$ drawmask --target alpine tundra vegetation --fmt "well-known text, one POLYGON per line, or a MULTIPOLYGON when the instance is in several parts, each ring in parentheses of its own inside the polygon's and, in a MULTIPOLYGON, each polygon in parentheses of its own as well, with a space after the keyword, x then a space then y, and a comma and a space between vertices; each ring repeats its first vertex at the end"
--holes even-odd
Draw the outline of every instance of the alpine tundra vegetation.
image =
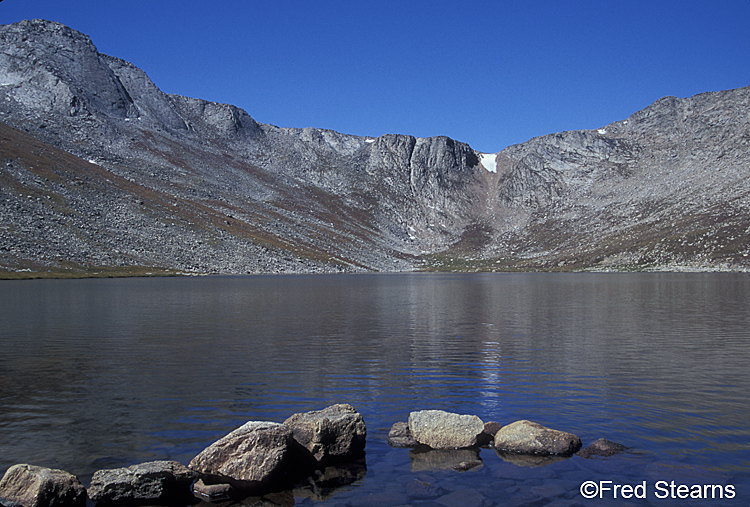
POLYGON ((54 21, 26 20, 0 28, 0 277, 15 277, 342 272, 436 270, 720 270, 747 271, 750 263, 750 88, 705 93, 687 98, 664 97, 633 115, 597 129, 551 133, 488 155, 447 137, 417 138, 406 135, 361 137, 313 128, 282 128, 256 122, 247 112, 231 105, 163 93, 142 70, 121 59, 99 53, 89 37, 54 21))

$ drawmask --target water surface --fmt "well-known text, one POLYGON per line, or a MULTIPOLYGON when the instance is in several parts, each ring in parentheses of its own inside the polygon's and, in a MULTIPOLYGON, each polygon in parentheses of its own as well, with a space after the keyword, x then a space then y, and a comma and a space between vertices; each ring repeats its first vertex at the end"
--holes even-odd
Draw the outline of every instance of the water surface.
POLYGON ((593 505, 578 489, 587 480, 648 485, 648 499, 615 500, 609 492, 596 505, 668 505, 673 503, 656 497, 655 482, 734 485, 734 500, 692 500, 694 505, 746 505, 750 498, 750 276, 731 274, 409 274, 9 281, 0 283, 0 473, 20 462, 66 469, 87 483, 93 471, 159 459, 187 462, 208 444, 249 420, 282 421, 291 414, 348 401, 363 414, 368 427, 366 474, 324 499, 297 494, 297 505, 450 505, 459 498, 462 505, 593 505), (410 411, 430 408, 475 415, 504 424, 524 418, 579 435, 585 444, 603 436, 631 447, 630 453, 608 459, 588 460, 577 457, 540 466, 507 461, 488 448, 479 453, 484 465, 464 473, 425 464, 424 456, 389 447, 385 440, 390 425, 407 419, 410 411))

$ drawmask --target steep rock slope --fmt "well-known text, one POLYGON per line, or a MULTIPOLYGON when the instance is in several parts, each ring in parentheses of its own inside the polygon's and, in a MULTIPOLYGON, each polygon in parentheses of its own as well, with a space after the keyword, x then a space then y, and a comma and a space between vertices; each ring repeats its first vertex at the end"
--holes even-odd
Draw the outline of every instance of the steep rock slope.
POLYGON ((535 210, 522 232, 513 243, 531 263, 549 267, 554 265, 614 267, 709 268, 736 268, 747 266, 750 199, 750 87, 736 90, 703 94, 684 99, 666 97, 626 119, 592 131, 568 132, 541 137, 503 151, 498 158, 498 171, 501 175, 501 201, 535 210))
POLYGON ((164 271, 219 273, 439 269, 746 269, 749 244, 750 88, 705 94, 686 99, 664 98, 626 119, 595 130, 550 134, 501 151, 492 164, 466 144, 444 137, 423 139, 400 135, 363 138, 326 130, 281 128, 258 123, 239 107, 162 93, 142 70, 125 61, 99 53, 87 36, 54 22, 33 20, 0 27, 0 238, 0 267, 10 274, 27 269, 39 274, 164 271))

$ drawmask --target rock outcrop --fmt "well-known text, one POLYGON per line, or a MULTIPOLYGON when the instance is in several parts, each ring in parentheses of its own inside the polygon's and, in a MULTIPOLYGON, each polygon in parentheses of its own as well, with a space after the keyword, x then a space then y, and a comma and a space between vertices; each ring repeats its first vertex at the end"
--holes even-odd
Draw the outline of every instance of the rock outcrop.
POLYGON ((475 415, 463 415, 437 410, 423 410, 410 413, 408 421, 409 432, 413 439, 417 442, 435 449, 452 449, 475 446, 480 435, 484 428, 484 423, 475 415))
POLYGON ((540 424, 526 420, 520 420, 505 426, 496 433, 494 440, 495 449, 499 451, 527 454, 570 456, 579 450, 582 444, 580 438, 574 434, 548 428, 540 424))
POLYGON ((84 507, 86 503, 86 490, 79 480, 70 473, 60 470, 25 464, 18 464, 9 468, 0 481, 0 502, 7 505, 15 505, 23 507, 84 507))
POLYGON ((88 495, 91 500, 102 505, 110 503, 125 503, 129 505, 150 504, 162 505, 175 504, 188 499, 190 495, 190 486, 199 475, 195 472, 190 470, 180 463, 172 461, 155 461, 135 465, 125 468, 99 470, 94 473, 88 491, 88 495))
POLYGON ((29 20, 0 27, 0 221, 0 275, 17 277, 103 274, 184 273, 251 273, 434 270, 750 270, 750 133, 750 87, 680 98, 665 97, 628 117, 597 129, 547 134, 488 156, 447 137, 420 138, 390 134, 368 139, 315 128, 296 129, 262 124, 236 106, 162 93, 142 70, 118 58, 99 53, 89 37, 56 22, 29 20))

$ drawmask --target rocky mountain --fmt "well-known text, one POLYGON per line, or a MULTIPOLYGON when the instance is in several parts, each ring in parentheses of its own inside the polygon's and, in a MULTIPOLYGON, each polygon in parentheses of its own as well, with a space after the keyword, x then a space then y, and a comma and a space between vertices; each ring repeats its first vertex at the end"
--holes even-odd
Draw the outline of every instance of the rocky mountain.
POLYGON ((99 53, 88 37, 56 22, 33 20, 0 27, 0 277, 165 273, 220 273, 454 270, 626 270, 657 269, 746 270, 750 263, 750 87, 683 98, 665 97, 628 118, 594 130, 549 134, 492 154, 479 153, 466 144, 444 137, 422 138, 400 135, 365 138, 319 129, 291 129, 258 123, 239 107, 162 93, 142 70, 125 61, 99 53))

